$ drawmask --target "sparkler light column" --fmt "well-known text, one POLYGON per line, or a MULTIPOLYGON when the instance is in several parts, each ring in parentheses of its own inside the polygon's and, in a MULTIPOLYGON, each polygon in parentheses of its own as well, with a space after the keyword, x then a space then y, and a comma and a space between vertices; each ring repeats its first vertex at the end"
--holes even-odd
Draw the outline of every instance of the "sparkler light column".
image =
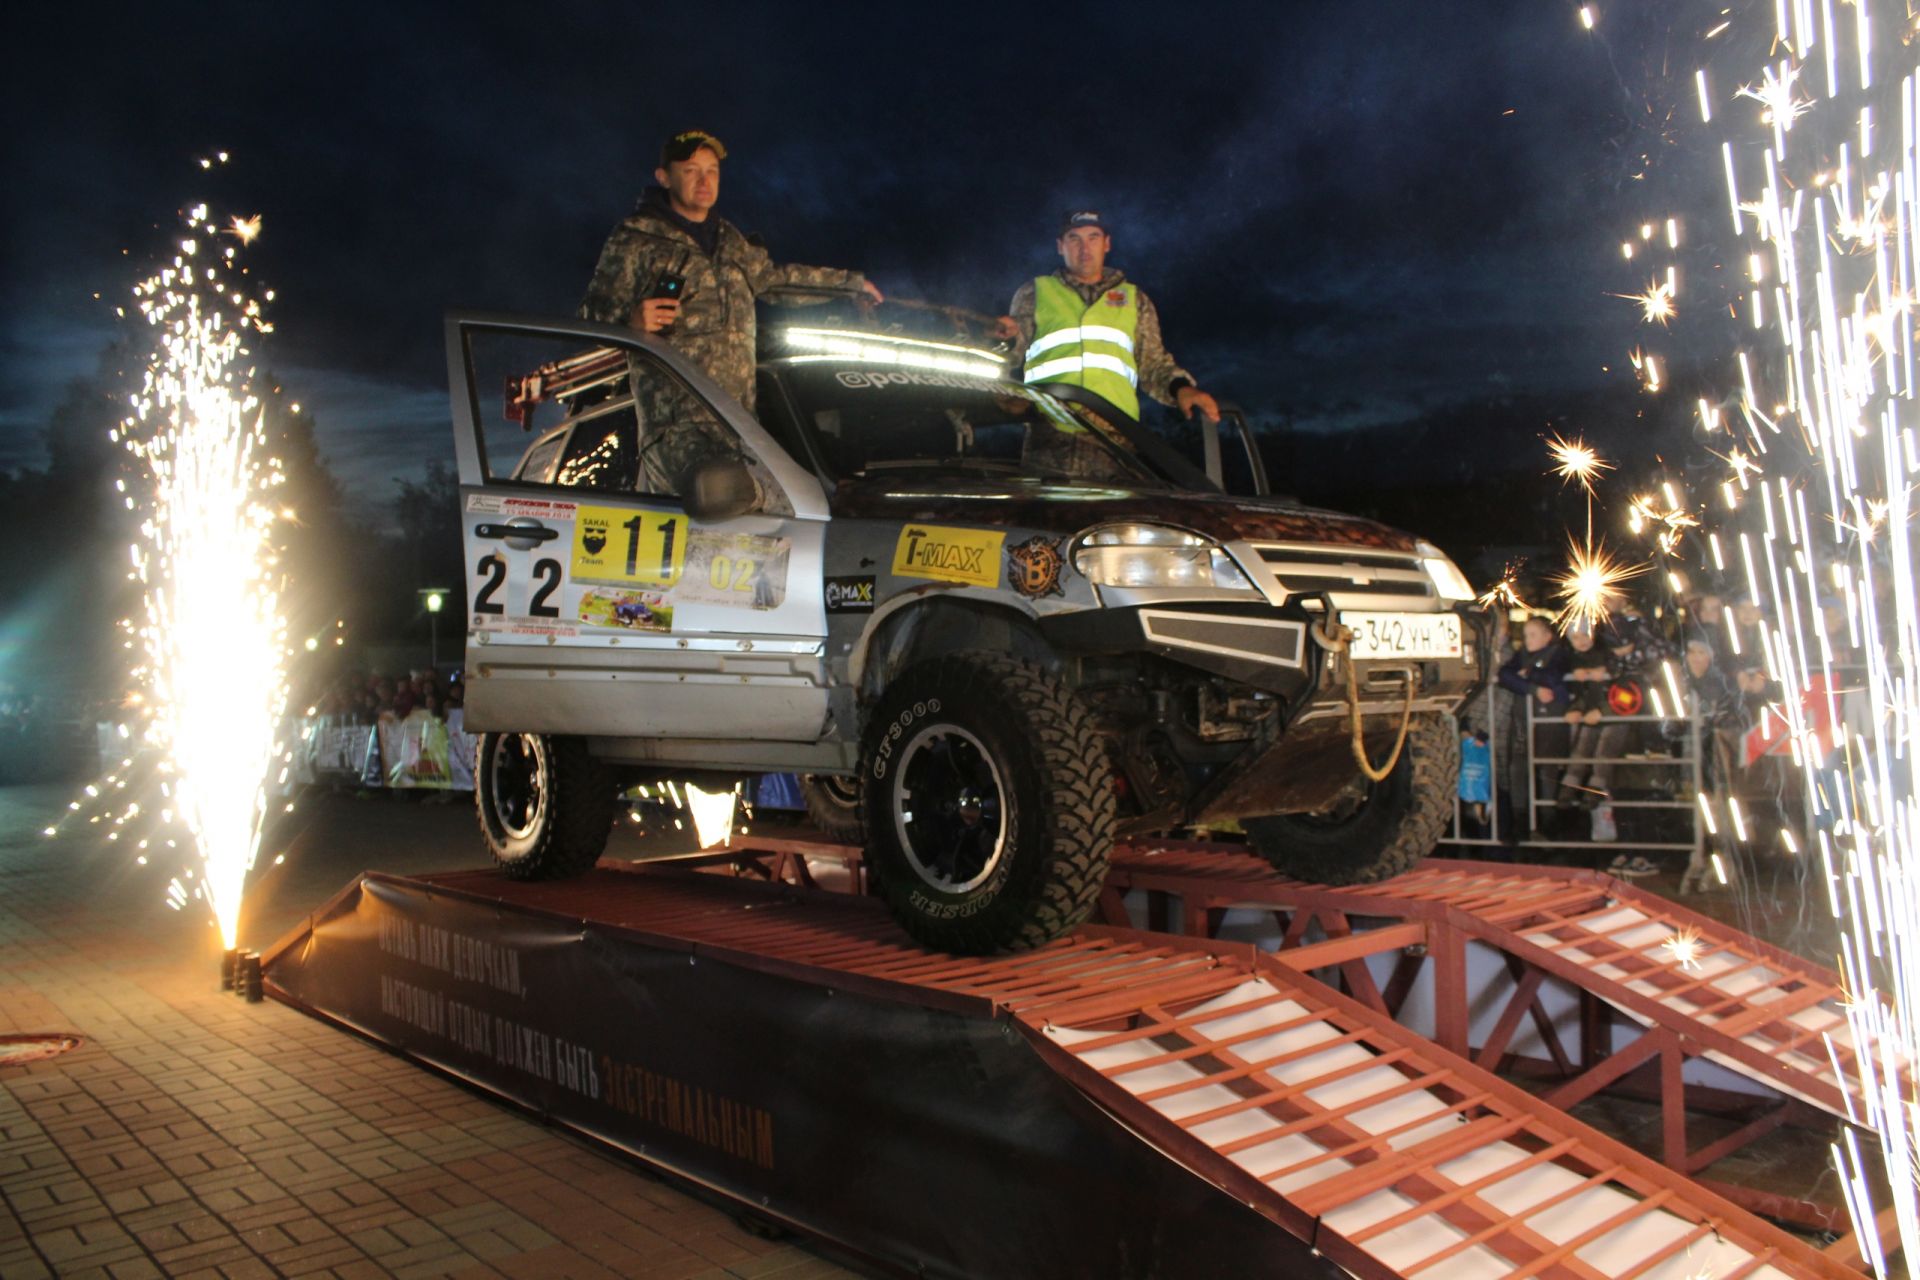
MULTIPOLYGON (((270 331, 238 260, 239 248, 258 231, 258 219, 219 229, 202 206, 191 210, 171 262, 133 290, 153 342, 142 387, 116 436, 131 450, 148 483, 127 500, 143 517, 130 560, 143 594, 144 616, 139 632, 145 662, 133 675, 145 688, 152 715, 145 738, 166 757, 162 768, 171 805, 187 826, 203 866, 191 894, 207 901, 226 949, 235 948, 241 893, 259 845, 267 804, 267 780, 286 754, 276 736, 285 702, 285 625, 280 608, 280 574, 270 537, 277 511, 270 492, 284 481, 279 463, 267 453, 262 402, 250 385, 248 335, 270 331)), ((188 896, 176 879, 176 902, 188 896)))
MULTIPOLYGON (((1854 1119, 1880 1133, 1886 1180, 1876 1186, 1853 1130, 1833 1150, 1853 1220, 1868 1261, 1883 1278, 1890 1268, 1875 1227, 1876 1200, 1889 1195, 1909 1262, 1920 1256, 1916 1068, 1920 1068, 1920 805, 1915 792, 1915 752, 1920 749, 1920 627, 1912 523, 1920 463, 1914 346, 1920 279, 1920 20, 1911 6, 1778 0, 1713 28, 1725 57, 1697 73, 1703 123, 1752 131, 1723 138, 1713 156, 1713 181, 1725 182, 1733 234, 1744 238, 1745 281, 1727 302, 1751 345, 1733 356, 1740 387, 1729 414, 1701 401, 1701 427, 1710 436, 1731 436, 1726 484, 1728 573, 1738 573, 1766 615, 1759 655, 1782 695, 1770 711, 1783 727, 1808 810, 1811 846, 1833 913, 1842 922, 1840 968, 1851 993, 1847 1019, 1857 1054, 1830 1044, 1833 1061, 1860 1084, 1864 1110, 1854 1119)), ((1781 835, 1784 856, 1800 856, 1789 830, 1781 835)), ((1714 532, 1709 541, 1718 568, 1723 540, 1714 532)), ((1728 817, 1744 832, 1731 797, 1728 817)))

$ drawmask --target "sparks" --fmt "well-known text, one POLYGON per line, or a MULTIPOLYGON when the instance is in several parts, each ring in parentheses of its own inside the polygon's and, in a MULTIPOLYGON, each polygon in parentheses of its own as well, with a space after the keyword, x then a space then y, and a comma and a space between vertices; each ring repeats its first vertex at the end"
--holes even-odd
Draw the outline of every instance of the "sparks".
POLYGON ((1651 393, 1657 393, 1661 390, 1662 382, 1657 357, 1638 348, 1628 354, 1632 367, 1640 377, 1645 390, 1651 393))
POLYGON ((1683 970, 1699 970, 1703 967, 1700 961, 1702 935, 1697 927, 1687 924, 1662 941, 1661 946, 1683 970))
POLYGON ((1569 441, 1557 435, 1547 441, 1549 454, 1557 464, 1553 473, 1562 476, 1563 483, 1577 480, 1590 495, 1593 490, 1593 483, 1598 473, 1613 469, 1611 464, 1603 460, 1596 451, 1579 439, 1569 441))
POLYGON ((1747 85, 1737 90, 1736 97, 1753 100, 1761 104, 1761 121, 1781 133, 1791 129, 1794 122, 1813 106, 1810 101, 1796 97, 1794 85, 1801 68, 1783 62, 1778 71, 1772 67, 1763 68, 1761 81, 1758 87, 1747 85))
POLYGON ((1520 560, 1507 563, 1500 579, 1478 598, 1477 603, 1484 608, 1516 608, 1531 612, 1532 608, 1520 595, 1517 582, 1518 575, 1524 564, 1520 560))
POLYGON ((249 245, 259 236, 262 225, 262 216, 257 214, 249 218, 232 217, 227 233, 235 237, 244 245, 249 245))
POLYGON ((1623 598, 1622 583, 1646 572, 1647 566, 1623 562, 1612 555, 1604 545, 1570 543, 1566 570, 1552 579, 1556 597, 1564 602, 1555 620, 1563 627, 1582 620, 1596 627, 1604 623, 1615 604, 1623 598))
POLYGON ((287 696, 282 662, 286 644, 270 535, 277 507, 270 495, 283 479, 278 461, 267 455, 264 420, 245 372, 247 334, 268 330, 256 304, 231 305, 237 285, 212 263, 190 272, 183 264, 215 226, 202 205, 190 211, 179 256, 132 291, 153 340, 142 386, 117 434, 145 475, 145 520, 130 556, 145 608, 138 636, 145 660, 138 672, 150 718, 144 737, 163 753, 173 803, 184 819, 202 866, 195 893, 209 905, 226 947, 235 946, 242 886, 258 849, 266 808, 265 780, 284 755, 275 731, 287 696))
POLYGON ((1636 303, 1642 308, 1644 322, 1665 326, 1678 314, 1674 304, 1675 288, 1672 280, 1652 280, 1644 292, 1636 294, 1617 294, 1612 295, 1636 303))
MULTIPOLYGON (((1745 265, 1724 313, 1746 329, 1738 360, 1740 420, 1718 424, 1742 444, 1721 454, 1725 508, 1705 537, 1715 567, 1740 577, 1762 611, 1755 654, 1781 691, 1760 726, 1791 749, 1790 810, 1777 838, 1837 919, 1846 1024, 1826 1034, 1835 1074, 1845 1082, 1849 1116, 1878 1132, 1880 1149, 1868 1160, 1852 1129, 1833 1147, 1841 1192, 1870 1272, 1884 1280, 1898 1269, 1881 1227, 1893 1221, 1906 1258, 1920 1250, 1920 1143, 1913 1081, 1920 1073, 1920 932, 1920 807, 1912 761, 1913 726, 1920 723, 1920 547, 1915 546, 1913 480, 1920 472, 1912 399, 1920 385, 1913 320, 1916 192, 1920 171, 1914 7, 1870 14, 1870 0, 1838 5, 1777 5, 1767 60, 1715 72, 1721 83, 1745 82, 1732 99, 1758 108, 1701 117, 1726 129, 1710 179, 1729 198, 1737 243, 1725 247, 1725 266, 1745 265)), ((1732 840, 1757 842, 1764 835, 1731 792, 1696 797, 1709 835, 1723 810, 1732 840)), ((1643 528, 1680 505, 1670 501, 1641 508, 1643 528)))
POLYGON ((731 791, 708 793, 691 782, 685 785, 685 800, 694 822, 696 835, 700 847, 704 849, 727 843, 731 840, 740 789, 737 784, 731 791))

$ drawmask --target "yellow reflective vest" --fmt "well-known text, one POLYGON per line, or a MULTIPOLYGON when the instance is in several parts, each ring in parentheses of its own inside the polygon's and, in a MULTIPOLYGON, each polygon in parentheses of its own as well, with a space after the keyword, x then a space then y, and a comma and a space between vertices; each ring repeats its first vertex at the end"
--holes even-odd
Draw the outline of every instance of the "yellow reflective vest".
POLYGON ((1137 290, 1130 282, 1102 292, 1089 306, 1074 288, 1055 274, 1036 278, 1034 334, 1025 354, 1024 381, 1030 384, 1063 383, 1086 388, 1137 421, 1139 413, 1135 343, 1139 311, 1137 290))

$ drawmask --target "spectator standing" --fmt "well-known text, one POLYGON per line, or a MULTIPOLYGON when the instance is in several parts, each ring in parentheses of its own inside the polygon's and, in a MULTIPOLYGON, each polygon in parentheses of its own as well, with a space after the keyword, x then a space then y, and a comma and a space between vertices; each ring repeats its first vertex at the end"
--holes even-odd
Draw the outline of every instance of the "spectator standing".
POLYGON ((1564 717, 1571 729, 1570 763, 1560 778, 1555 803, 1561 810, 1579 807, 1591 810, 1609 796, 1611 761, 1623 754, 1629 726, 1620 722, 1606 723, 1603 718, 1610 712, 1609 693, 1617 671, 1617 659, 1610 662, 1612 655, 1597 642, 1591 622, 1580 618, 1568 628, 1569 668, 1567 679, 1571 699, 1564 717))
MULTIPOLYGON (((1514 747, 1502 769, 1501 785, 1517 807, 1523 799, 1549 792, 1556 767, 1540 765, 1530 788, 1525 771, 1530 755, 1553 757, 1565 752, 1566 731, 1560 720, 1569 703, 1565 677, 1568 669, 1566 650, 1543 617, 1533 616, 1523 623, 1521 644, 1501 666, 1497 683, 1509 694, 1507 739, 1514 747)), ((1527 829, 1534 829, 1533 812, 1527 812, 1527 829)))

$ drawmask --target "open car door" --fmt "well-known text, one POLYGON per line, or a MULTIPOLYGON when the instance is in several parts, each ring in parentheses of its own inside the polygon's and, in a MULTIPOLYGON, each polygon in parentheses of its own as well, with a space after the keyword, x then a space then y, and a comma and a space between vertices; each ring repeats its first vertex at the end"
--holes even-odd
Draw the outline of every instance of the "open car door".
POLYGON ((449 380, 459 474, 468 609, 466 723, 473 730, 725 741, 814 742, 827 718, 821 554, 827 505, 818 481, 790 459, 739 404, 663 344, 627 330, 586 322, 455 313, 447 321, 449 380), (744 514, 702 520, 690 512, 677 489, 691 462, 733 457, 746 465, 759 494, 744 514))

